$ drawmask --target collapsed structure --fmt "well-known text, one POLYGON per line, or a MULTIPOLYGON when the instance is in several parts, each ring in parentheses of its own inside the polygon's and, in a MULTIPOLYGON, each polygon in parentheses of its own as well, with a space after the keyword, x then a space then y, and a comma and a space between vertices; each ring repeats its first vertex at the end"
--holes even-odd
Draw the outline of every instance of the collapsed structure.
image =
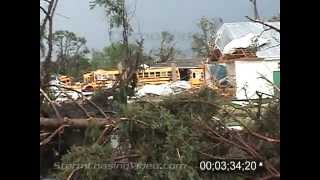
MULTIPOLYGON (((236 99, 253 99, 258 98, 256 91, 267 94, 274 95, 279 90, 273 86, 280 86, 280 33, 270 28, 258 23, 250 22, 237 22, 235 23, 224 23, 217 32, 217 37, 215 41, 215 50, 219 51, 217 59, 218 59, 218 64, 225 66, 229 83, 234 87, 234 95, 236 99)), ((280 22, 267 22, 272 26, 280 29, 280 22)))

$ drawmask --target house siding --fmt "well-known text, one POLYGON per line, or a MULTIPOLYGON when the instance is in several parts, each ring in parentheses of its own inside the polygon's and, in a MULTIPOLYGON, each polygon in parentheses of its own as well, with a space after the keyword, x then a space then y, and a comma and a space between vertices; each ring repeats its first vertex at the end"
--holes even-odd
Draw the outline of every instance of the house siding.
POLYGON ((265 80, 260 78, 261 74, 266 77, 266 78, 272 82, 273 82, 273 72, 275 71, 279 71, 279 60, 269 61, 264 61, 258 60, 260 61, 235 61, 234 66, 235 64, 236 86, 236 98, 239 99, 246 99, 246 97, 250 98, 251 99, 255 99, 259 97, 256 95, 256 91, 257 91, 273 95, 274 93, 274 89, 272 85, 265 80), (246 88, 246 91, 243 89, 246 88))

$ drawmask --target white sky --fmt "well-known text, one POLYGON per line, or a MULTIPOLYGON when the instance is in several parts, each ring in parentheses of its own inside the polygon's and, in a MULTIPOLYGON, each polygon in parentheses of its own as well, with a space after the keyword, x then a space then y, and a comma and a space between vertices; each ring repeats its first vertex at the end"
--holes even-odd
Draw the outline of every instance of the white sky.
MULTIPOLYGON (((159 33, 164 30, 171 32, 176 36, 177 45, 180 49, 188 51, 191 46, 191 39, 188 35, 198 30, 196 24, 203 15, 211 18, 216 17, 221 17, 224 22, 246 21, 245 16, 253 16, 253 11, 251 3, 247 0, 128 0, 132 8, 136 5, 135 17, 132 24, 137 32, 140 26, 140 32, 146 34, 145 41, 146 49, 156 48, 160 42, 159 38, 159 33)), ((55 18, 55 30, 67 30, 75 32, 77 35, 85 37, 89 48, 101 49, 106 46, 109 42, 107 25, 103 9, 97 8, 90 10, 89 5, 89 0, 59 0, 55 18), (58 15, 68 16, 68 19, 58 15)), ((266 18, 276 15, 280 12, 280 0, 257 0, 259 13, 261 17, 266 18)))

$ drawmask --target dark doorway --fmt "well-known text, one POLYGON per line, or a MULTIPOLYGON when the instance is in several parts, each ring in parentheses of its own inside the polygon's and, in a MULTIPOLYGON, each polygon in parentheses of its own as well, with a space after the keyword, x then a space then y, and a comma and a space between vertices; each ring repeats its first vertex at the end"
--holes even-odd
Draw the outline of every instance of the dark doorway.
POLYGON ((180 80, 189 81, 191 72, 190 71, 189 69, 179 69, 180 79, 180 80))

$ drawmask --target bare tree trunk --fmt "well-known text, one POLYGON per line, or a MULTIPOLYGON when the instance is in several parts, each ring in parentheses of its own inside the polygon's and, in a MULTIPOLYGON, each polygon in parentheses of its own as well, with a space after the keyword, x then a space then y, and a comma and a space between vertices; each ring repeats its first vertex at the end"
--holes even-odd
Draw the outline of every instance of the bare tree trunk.
MULTIPOLYGON (((41 86, 47 86, 50 81, 51 76, 50 69, 52 56, 53 46, 53 18, 54 14, 58 1, 59 0, 53 0, 50 2, 50 6, 48 12, 50 12, 49 17, 47 17, 48 23, 49 21, 49 26, 48 31, 49 29, 48 38, 48 51, 45 59, 43 63, 42 70, 42 75, 41 86)), ((40 30, 44 31, 44 29, 40 29, 40 30)), ((43 28, 45 27, 45 23, 44 26, 43 28)), ((45 89, 44 89, 45 91, 47 90, 45 89)))
POLYGON ((124 104, 127 104, 127 92, 128 84, 130 81, 128 75, 131 71, 132 66, 129 66, 130 56, 129 46, 128 41, 129 28, 127 14, 125 4, 125 0, 123 0, 121 17, 122 19, 122 26, 123 30, 122 32, 123 44, 125 48, 125 56, 123 62, 123 68, 121 76, 119 88, 120 88, 119 97, 120 102, 124 104))
POLYGON ((255 20, 261 19, 260 18, 258 13, 257 4, 256 0, 250 0, 250 2, 252 2, 254 10, 254 16, 255 20))
POLYGON ((270 28, 280 33, 280 29, 276 27, 271 25, 259 20, 255 20, 247 16, 245 16, 247 19, 253 22, 261 24, 270 28))
POLYGON ((53 7, 54 1, 54 0, 50 1, 49 0, 48 10, 46 10, 48 11, 44 10, 44 8, 40 6, 40 9, 42 9, 42 11, 46 14, 44 19, 41 25, 40 26, 40 39, 41 37, 44 33, 45 28, 48 21, 49 20, 50 22, 51 18, 51 12, 53 7))
POLYGON ((60 127, 62 125, 69 125, 76 128, 85 128, 89 126, 91 124, 95 124, 95 125, 103 127, 105 125, 112 124, 112 120, 107 120, 104 118, 88 118, 70 119, 66 119, 63 121, 59 121, 55 118, 40 118, 40 127, 42 127, 46 129, 52 129, 60 127))

